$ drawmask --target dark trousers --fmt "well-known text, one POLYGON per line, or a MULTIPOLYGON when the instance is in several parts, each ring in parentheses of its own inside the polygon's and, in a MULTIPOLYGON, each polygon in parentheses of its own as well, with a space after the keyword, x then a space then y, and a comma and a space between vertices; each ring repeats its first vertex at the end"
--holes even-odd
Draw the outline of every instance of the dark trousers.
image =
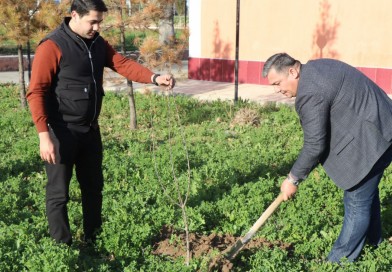
POLYGON ((74 165, 77 179, 80 187, 82 199, 83 223, 84 234, 85 240, 95 239, 96 232, 100 229, 102 222, 101 216, 102 204, 103 177, 102 170, 102 143, 99 129, 91 129, 87 132, 80 132, 63 127, 50 126, 50 131, 51 137, 56 149, 56 164, 45 164, 48 181, 46 188, 46 209, 49 225, 49 233, 56 241, 68 244, 72 244, 72 238, 67 209, 67 204, 69 200, 69 187, 74 165))

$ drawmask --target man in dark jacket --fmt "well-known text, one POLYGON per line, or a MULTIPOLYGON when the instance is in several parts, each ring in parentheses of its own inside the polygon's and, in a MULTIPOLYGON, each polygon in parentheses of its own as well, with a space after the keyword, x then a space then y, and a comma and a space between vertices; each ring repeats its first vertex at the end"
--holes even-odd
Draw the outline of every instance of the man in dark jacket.
POLYGON ((71 6, 71 17, 65 18, 64 22, 41 42, 36 51, 32 71, 32 76, 27 97, 35 125, 39 134, 40 144, 40 156, 44 160, 48 181, 46 188, 46 209, 49 225, 49 233, 56 241, 68 244, 72 244, 72 239, 67 211, 67 203, 69 199, 69 185, 74 166, 81 191, 82 199, 84 237, 86 241, 94 241, 102 223, 101 217, 103 184, 102 161, 102 144, 98 121, 104 92, 102 85, 104 67, 109 67, 130 80, 145 83, 152 83, 165 86, 169 89, 174 88, 174 78, 170 75, 163 75, 155 74, 141 65, 119 54, 99 35, 98 31, 103 18, 103 13, 108 10, 102 0, 73 0, 71 6))
POLYGON ((378 186, 384 170, 390 163, 392 159, 392 102, 383 90, 358 70, 340 61, 328 59, 313 60, 303 65, 285 53, 272 55, 266 62, 263 71, 263 76, 268 78, 269 83, 276 87, 277 91, 289 97, 296 97, 295 108, 299 116, 304 135, 304 145, 288 176, 281 185, 281 190, 286 201, 296 193, 298 184, 320 163, 337 186, 344 190, 344 201, 345 211, 344 220, 341 232, 328 257, 329 262, 337 262, 344 257, 353 262, 358 257, 367 239, 370 244, 377 245, 381 242, 380 204, 378 186))

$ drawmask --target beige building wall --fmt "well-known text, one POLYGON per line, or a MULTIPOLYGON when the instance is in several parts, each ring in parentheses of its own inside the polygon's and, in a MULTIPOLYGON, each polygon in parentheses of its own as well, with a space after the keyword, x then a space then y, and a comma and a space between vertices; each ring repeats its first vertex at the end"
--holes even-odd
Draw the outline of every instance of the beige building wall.
MULTIPOLYGON (((310 59, 322 57, 329 57, 342 60, 355 66, 366 67, 392 67, 392 18, 390 14, 392 10, 392 0, 386 0, 318 0, 241 0, 240 15, 240 48, 239 55, 241 60, 254 60, 265 61, 271 54, 284 51, 304 62, 310 59)), ((200 57, 206 58, 235 59, 236 0, 198 0, 201 4, 201 24, 200 57)))
MULTIPOLYGON (((332 58, 344 61, 359 69, 388 93, 392 95, 392 18, 390 14, 392 10, 392 0, 240 0, 240 19, 239 83, 267 84, 266 80, 261 77, 261 70, 267 58, 278 52, 286 52, 304 63, 311 59, 324 58, 332 58)), ((189 51, 188 76, 192 79, 233 82, 234 76, 235 43, 236 33, 236 10, 237 0, 189 0, 190 47, 189 51)))

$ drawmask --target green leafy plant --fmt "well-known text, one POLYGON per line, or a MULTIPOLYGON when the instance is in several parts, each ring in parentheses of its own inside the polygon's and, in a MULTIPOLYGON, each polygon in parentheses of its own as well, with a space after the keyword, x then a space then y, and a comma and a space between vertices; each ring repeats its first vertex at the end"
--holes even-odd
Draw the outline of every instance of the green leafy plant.
MULTIPOLYGON (((129 131, 128 114, 123 109, 129 103, 126 96, 110 92, 106 94, 100 122, 104 147, 104 178, 103 229, 94 248, 87 250, 81 246, 82 214, 78 185, 75 179, 71 180, 69 210, 71 228, 75 242, 70 248, 54 244, 49 237, 45 209, 45 192, 46 176, 38 152, 38 139, 29 113, 19 107, 17 85, 1 85, 0 90, 0 129, 2 133, 0 143, 0 271, 206 271, 207 257, 193 257, 187 267, 183 258, 174 259, 167 256, 153 254, 164 225, 178 230, 185 228, 179 210, 167 200, 157 179, 151 148, 152 142, 151 134, 155 132, 156 158, 162 179, 169 181, 172 175, 170 164, 168 116, 173 116, 167 105, 167 96, 135 94, 138 105, 139 130, 129 131), (153 125, 150 118, 153 109, 153 125)), ((279 186, 295 160, 302 145, 302 134, 296 113, 292 107, 270 105, 262 107, 248 102, 242 102, 235 105, 220 101, 208 103, 181 96, 172 96, 172 101, 177 106, 186 140, 192 178, 187 205, 189 232, 201 235, 222 234, 238 237, 244 235, 279 192, 279 186), (232 125, 232 121, 241 108, 253 108, 261 120, 259 125, 232 125)), ((295 198, 291 201, 283 203, 254 237, 270 241, 271 245, 242 251, 233 263, 232 271, 391 271, 392 243, 387 239, 392 236, 391 206, 392 200, 392 167, 387 168, 380 185, 384 242, 377 248, 366 246, 358 262, 335 265, 323 261, 340 231, 343 215, 342 193, 327 176, 321 167, 317 167, 301 185, 295 198), (276 246, 283 243, 290 244, 289 249, 276 246)), ((188 168, 178 127, 173 126, 171 134, 177 145, 173 145, 172 155, 175 160, 174 168, 179 178, 186 177, 188 168)))

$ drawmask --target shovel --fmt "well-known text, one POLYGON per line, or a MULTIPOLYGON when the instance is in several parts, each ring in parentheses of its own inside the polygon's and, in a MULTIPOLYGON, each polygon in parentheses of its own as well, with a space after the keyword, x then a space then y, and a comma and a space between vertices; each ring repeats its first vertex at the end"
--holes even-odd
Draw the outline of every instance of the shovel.
POLYGON ((281 203, 283 200, 283 196, 284 195, 280 194, 278 196, 270 205, 255 223, 244 237, 239 239, 227 252, 224 256, 226 259, 231 260, 236 256, 245 245, 265 222, 268 219, 281 203))

